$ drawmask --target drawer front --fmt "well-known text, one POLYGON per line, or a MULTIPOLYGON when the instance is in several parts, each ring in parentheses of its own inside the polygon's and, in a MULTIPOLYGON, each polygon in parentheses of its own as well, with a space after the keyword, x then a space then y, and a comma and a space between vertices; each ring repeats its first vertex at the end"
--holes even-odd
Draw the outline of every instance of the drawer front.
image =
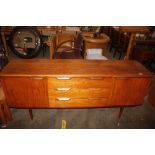
POLYGON ((54 88, 67 88, 65 87, 70 88, 109 88, 109 87, 111 88, 113 84, 113 79, 111 78, 97 77, 94 77, 90 78, 72 78, 66 79, 49 78, 48 81, 48 85, 49 89, 54 88))
POLYGON ((74 99, 71 98, 63 100, 59 99, 61 100, 55 99, 51 99, 49 102, 49 106, 52 108, 87 108, 91 107, 89 108, 94 107, 104 107, 108 106, 109 100, 108 98, 96 98, 80 99, 74 99))
POLYGON ((85 89, 78 89, 72 88, 74 89, 70 88, 72 89, 68 88, 60 88, 56 89, 49 89, 48 91, 49 95, 49 99, 51 99, 59 97, 65 97, 80 98, 84 98, 99 97, 109 97, 110 95, 110 89, 93 88, 85 89))

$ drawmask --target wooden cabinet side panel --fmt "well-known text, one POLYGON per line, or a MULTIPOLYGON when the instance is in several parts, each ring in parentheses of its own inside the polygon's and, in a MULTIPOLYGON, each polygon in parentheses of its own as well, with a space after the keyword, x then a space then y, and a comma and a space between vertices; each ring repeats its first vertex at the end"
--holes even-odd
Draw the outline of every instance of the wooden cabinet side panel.
POLYGON ((47 80, 45 79, 40 80, 36 80, 29 78, 24 77, 20 78, 12 77, 8 77, 3 79, 3 83, 6 99, 7 102, 10 107, 33 107, 48 107, 48 101, 47 84, 47 80))
POLYGON ((153 86, 151 90, 151 92, 148 98, 148 100, 155 108, 155 81, 154 79, 153 83, 154 81, 153 86))
POLYGON ((142 104, 145 96, 146 96, 148 88, 150 84, 151 80, 151 78, 134 78, 118 79, 116 78, 113 92, 111 100, 111 104, 114 105, 121 105, 119 106, 128 105, 138 105, 142 104))

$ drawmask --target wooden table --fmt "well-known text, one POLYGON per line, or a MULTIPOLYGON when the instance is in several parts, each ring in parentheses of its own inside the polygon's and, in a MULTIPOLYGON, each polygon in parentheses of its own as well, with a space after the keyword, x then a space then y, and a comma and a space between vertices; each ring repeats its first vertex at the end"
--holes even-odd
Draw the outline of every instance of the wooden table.
POLYGON ((135 34, 137 33, 146 34, 144 33, 149 33, 149 29, 147 27, 143 26, 121 26, 119 29, 122 31, 130 34, 129 44, 128 45, 126 59, 130 59, 130 56, 132 52, 134 44, 135 44, 135 34))
POLYGON ((108 107, 118 107, 131 106, 142 105, 144 97, 147 93, 148 88, 152 79, 153 75, 147 70, 139 63, 135 61, 131 61, 109 60, 105 61, 87 60, 62 60, 56 59, 52 60, 45 60, 14 60, 9 63, 0 74, 0 76, 6 97, 6 101, 9 107, 18 108, 85 108, 108 107))

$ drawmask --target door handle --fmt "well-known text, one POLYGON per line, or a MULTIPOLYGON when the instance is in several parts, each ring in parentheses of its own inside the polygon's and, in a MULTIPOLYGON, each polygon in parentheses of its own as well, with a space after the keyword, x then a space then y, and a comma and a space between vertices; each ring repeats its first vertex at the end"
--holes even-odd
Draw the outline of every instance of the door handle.
POLYGON ((71 99, 72 98, 67 98, 63 97, 65 98, 57 98, 57 100, 62 101, 67 101, 71 99))
POLYGON ((45 78, 41 77, 35 77, 30 79, 34 80, 43 80, 45 78))

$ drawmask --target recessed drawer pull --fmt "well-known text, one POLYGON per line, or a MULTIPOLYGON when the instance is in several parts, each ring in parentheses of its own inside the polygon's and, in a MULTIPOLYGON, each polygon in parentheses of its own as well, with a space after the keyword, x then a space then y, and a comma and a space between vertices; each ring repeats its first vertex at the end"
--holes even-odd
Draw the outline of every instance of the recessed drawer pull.
POLYGON ((58 80, 68 80, 72 78, 69 77, 57 77, 58 80))
POLYGON ((116 80, 128 80, 128 78, 126 77, 117 77, 116 80))
POLYGON ((88 98, 88 100, 99 100, 101 98, 88 98))
POLYGON ((71 89, 72 88, 56 88, 56 90, 63 91, 67 91, 71 89))
POLYGON ((91 80, 101 80, 105 78, 102 77, 90 77, 91 80))
POLYGON ((107 98, 97 98, 93 97, 95 98, 86 98, 89 100, 103 100, 103 99, 107 100, 107 98))
POLYGON ((71 99, 72 98, 57 98, 57 100, 62 101, 67 101, 71 99))
POLYGON ((42 77, 35 77, 30 79, 37 80, 41 80, 45 78, 42 77))
POLYGON ((101 88, 87 88, 90 90, 101 90, 101 88))

